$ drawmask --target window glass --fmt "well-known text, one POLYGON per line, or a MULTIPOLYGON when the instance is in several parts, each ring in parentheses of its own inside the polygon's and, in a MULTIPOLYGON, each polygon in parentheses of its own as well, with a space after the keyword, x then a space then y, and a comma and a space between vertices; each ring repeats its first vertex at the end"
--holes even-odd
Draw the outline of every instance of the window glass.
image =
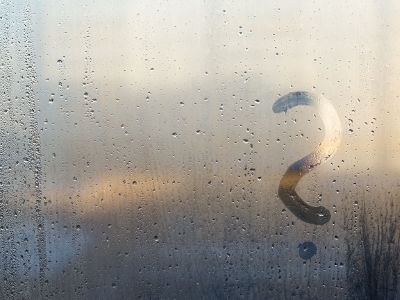
POLYGON ((398 2, 332 1, 37 1, 0 1, 0 85, 1 89, 0 236, 0 299, 327 299, 399 299, 400 253, 399 205, 400 135, 399 123, 400 29, 398 2))

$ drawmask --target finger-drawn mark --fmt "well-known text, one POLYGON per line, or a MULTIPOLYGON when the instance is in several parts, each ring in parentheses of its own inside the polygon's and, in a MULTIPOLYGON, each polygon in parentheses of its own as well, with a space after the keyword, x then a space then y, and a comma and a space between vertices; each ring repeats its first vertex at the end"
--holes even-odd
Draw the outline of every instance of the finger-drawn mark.
POLYGON ((273 106, 273 111, 276 113, 284 112, 293 107, 300 105, 307 105, 315 107, 317 109, 325 127, 325 135, 323 141, 315 148, 313 152, 290 165, 280 182, 278 192, 279 197, 290 211, 304 222, 318 225, 322 225, 328 222, 331 216, 329 210, 322 206, 315 207, 305 203, 295 191, 296 186, 302 177, 311 171, 317 166, 327 161, 335 153, 339 146, 341 138, 341 129, 340 120, 335 109, 332 105, 329 100, 322 96, 317 96, 304 91, 299 91, 290 93, 276 100, 273 106))
POLYGON ((312 242, 311 242, 308 241, 301 244, 300 243, 298 247, 299 249, 299 255, 301 258, 306 260, 309 259, 315 255, 317 251, 317 249, 316 245, 312 242))

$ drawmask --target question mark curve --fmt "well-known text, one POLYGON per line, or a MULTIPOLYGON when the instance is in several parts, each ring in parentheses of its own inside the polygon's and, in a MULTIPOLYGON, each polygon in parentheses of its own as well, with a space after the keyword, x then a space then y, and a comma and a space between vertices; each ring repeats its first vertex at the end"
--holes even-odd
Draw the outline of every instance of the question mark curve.
POLYGON ((330 101, 321 95, 317 96, 305 91, 292 92, 276 100, 272 108, 275 113, 285 112, 289 109, 299 105, 305 105, 312 106, 317 109, 325 127, 325 136, 321 143, 315 148, 313 152, 290 165, 281 179, 278 191, 278 195, 288 209, 297 217, 305 222, 317 225, 322 225, 329 222, 331 215, 328 209, 322 206, 315 207, 308 204, 302 200, 300 196, 296 193, 295 188, 302 177, 311 171, 317 166, 324 163, 332 157, 337 150, 340 144, 342 131, 339 116, 330 101))

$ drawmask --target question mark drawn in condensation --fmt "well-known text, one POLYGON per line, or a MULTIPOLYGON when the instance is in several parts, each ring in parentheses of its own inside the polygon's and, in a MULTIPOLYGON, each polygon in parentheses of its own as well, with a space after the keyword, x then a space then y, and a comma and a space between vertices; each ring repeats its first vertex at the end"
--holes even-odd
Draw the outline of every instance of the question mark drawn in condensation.
POLYGON ((278 192, 279 197, 290 211, 301 220, 305 222, 317 225, 322 225, 328 222, 331 216, 329 210, 322 206, 315 207, 309 205, 300 198, 295 189, 301 178, 319 165, 326 162, 335 153, 339 146, 341 138, 341 126, 339 117, 335 109, 328 99, 322 96, 317 96, 304 91, 300 91, 290 93, 276 100, 273 106, 273 111, 276 113, 284 112, 293 107, 300 105, 306 105, 315 107, 317 109, 325 127, 325 135, 323 141, 315 148, 313 152, 290 165, 280 182, 278 192))

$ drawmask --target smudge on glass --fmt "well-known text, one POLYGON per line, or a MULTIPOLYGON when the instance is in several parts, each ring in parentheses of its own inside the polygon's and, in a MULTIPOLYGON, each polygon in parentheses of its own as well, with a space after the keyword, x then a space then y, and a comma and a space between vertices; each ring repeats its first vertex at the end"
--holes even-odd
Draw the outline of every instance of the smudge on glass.
POLYGON ((298 245, 300 259, 301 258, 306 260, 309 259, 310 259, 315 255, 317 251, 317 247, 316 246, 313 242, 307 241, 298 245))
POLYGON ((301 220, 305 222, 318 225, 322 225, 326 223, 330 220, 330 213, 328 209, 322 206, 315 207, 311 206, 302 200, 300 196, 296 193, 295 188, 302 177, 319 165, 331 158, 338 148, 341 140, 341 129, 340 120, 335 109, 332 105, 329 100, 322 96, 317 96, 304 91, 299 91, 290 93, 278 99, 273 105, 273 111, 276 113, 284 112, 293 107, 300 105, 307 105, 315 107, 317 109, 325 127, 325 136, 322 142, 317 146, 313 152, 290 165, 280 182, 278 193, 279 197, 290 211, 301 220))

